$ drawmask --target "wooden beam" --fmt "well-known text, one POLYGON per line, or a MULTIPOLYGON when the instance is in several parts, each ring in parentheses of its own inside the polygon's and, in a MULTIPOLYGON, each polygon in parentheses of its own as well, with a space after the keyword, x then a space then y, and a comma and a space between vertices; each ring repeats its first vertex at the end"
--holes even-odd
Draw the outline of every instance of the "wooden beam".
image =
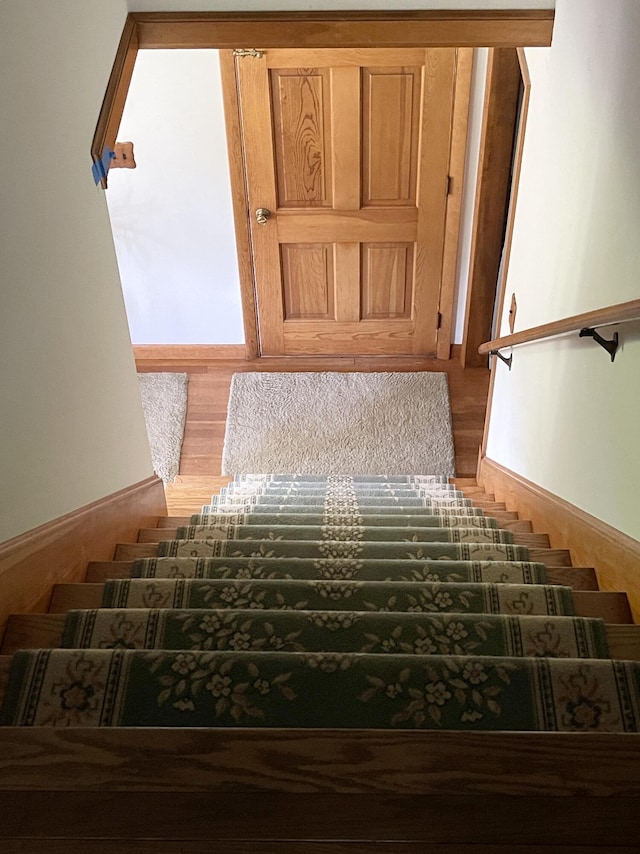
MULTIPOLYGON (((524 49, 518 48, 517 53, 522 81, 523 89, 518 128, 514 149, 513 170, 502 261, 502 267, 497 289, 495 315, 499 323, 503 316, 515 221, 525 139, 531 88, 531 80, 524 49)), ((496 378, 496 359, 493 359, 489 388, 482 443, 479 451, 478 463, 486 454, 493 396, 493 391, 496 378)))
POLYGON ((520 66, 516 49, 492 49, 489 54, 474 215, 469 278, 461 359, 464 367, 486 365, 486 357, 479 355, 478 347, 491 336, 491 332, 499 269, 505 233, 505 222, 510 189, 512 158, 521 80, 520 66))
POLYGON ((486 10, 452 11, 418 10, 288 12, 132 13, 139 27, 140 48, 234 48, 248 45, 260 48, 293 47, 487 47, 550 46, 553 27, 554 10, 486 10))
POLYGON ((451 343, 454 319, 453 315, 456 290, 461 213, 467 146, 467 136, 473 60, 473 49, 457 49, 455 91, 452 122, 449 167, 449 191, 447 200, 439 311, 441 316, 441 326, 438 331, 436 355, 440 359, 449 359, 451 355, 451 343))
POLYGON ((245 169, 240 110, 235 63, 232 51, 220 50, 219 55, 224 116, 229 167, 231 196, 233 212, 240 291, 245 339, 245 355, 247 359, 259 357, 259 339, 257 307, 250 230, 248 218, 249 206, 245 169))

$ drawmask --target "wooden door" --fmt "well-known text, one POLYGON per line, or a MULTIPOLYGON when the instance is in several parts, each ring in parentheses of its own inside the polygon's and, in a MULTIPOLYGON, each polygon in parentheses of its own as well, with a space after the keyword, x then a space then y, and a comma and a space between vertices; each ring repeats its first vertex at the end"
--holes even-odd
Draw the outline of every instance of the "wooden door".
POLYGON ((436 353, 456 58, 454 48, 427 49, 366 49, 268 50, 260 57, 245 56, 236 59, 261 355, 332 354, 426 355, 436 353), (267 221, 260 225, 255 214, 260 207, 271 212, 267 221))

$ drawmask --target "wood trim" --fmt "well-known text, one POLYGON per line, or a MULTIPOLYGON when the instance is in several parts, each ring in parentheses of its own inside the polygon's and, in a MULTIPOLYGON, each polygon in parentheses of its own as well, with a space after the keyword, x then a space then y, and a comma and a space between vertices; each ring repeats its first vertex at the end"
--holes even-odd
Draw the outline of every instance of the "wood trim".
POLYGON ((322 840, 327 849, 371 839, 393 840, 388 851, 400 851, 402 842, 418 844, 415 850, 425 851, 425 843, 456 845, 452 850, 476 852, 476 845, 497 844, 512 852, 536 843, 561 852, 562 846, 601 845, 607 849, 640 843, 640 828, 634 818, 640 791, 640 741, 635 734, 410 732, 325 730, 165 729, 159 739, 157 730, 144 728, 3 728, 0 732, 0 785, 4 810, 0 836, 4 839, 116 839, 120 842, 190 839, 187 852, 196 840, 211 840, 213 826, 218 845, 243 841, 244 850, 262 850, 261 840, 298 841, 298 850, 308 850, 306 840, 322 840), (508 804, 499 821, 487 820, 496 812, 496 803, 508 804))
POLYGON ((231 50, 221 50, 219 55, 220 63, 228 158, 229 164, 231 193, 236 241, 242 310, 246 347, 246 358, 256 358, 259 354, 259 340, 257 311, 249 219, 249 208, 244 163, 240 110, 234 57, 231 50))
POLYGON ((534 531, 548 532, 552 548, 570 549, 573 564, 580 566, 595 566, 599 587, 603 591, 626 591, 630 604, 634 622, 640 622, 640 577, 637 572, 640 561, 640 542, 632 538, 529 480, 484 456, 479 466, 478 483, 487 491, 495 494, 496 500, 504 502, 509 510, 517 510, 522 517, 532 520, 534 531))
MULTIPOLYGON (((425 847, 423 842, 351 841, 314 842, 306 840, 259 840, 259 854, 315 854, 423 854, 425 847)), ((54 839, 29 839, 28 848, 22 847, 19 840, 6 840, 9 846, 12 842, 15 847, 5 848, 6 852, 27 852, 32 854, 131 854, 131 844, 126 840, 66 837, 54 839)), ((546 843, 539 845, 534 843, 515 847, 510 843, 504 845, 498 841, 488 844, 475 844, 460 846, 459 842, 451 845, 438 843, 437 848, 429 849, 440 854, 549 854, 550 849, 555 854, 603 854, 602 846, 553 844, 552 850, 546 843)), ((210 839, 194 840, 188 837, 188 831, 185 831, 185 837, 168 840, 149 840, 135 839, 135 854, 174 854, 178 851, 182 854, 211 854, 213 849, 210 839)), ((247 854, 247 841, 224 840, 224 854, 247 854)), ((609 849, 608 854, 637 854, 637 847, 624 845, 609 849)))
MULTIPOLYGON (((461 48, 479 46, 550 46, 553 30, 554 10, 404 11, 226 13, 130 13, 127 17, 99 116, 91 148, 92 159, 99 162, 105 145, 114 146, 139 48, 197 47, 234 48, 239 44, 258 43, 263 47, 402 47, 453 46, 461 48)), ((232 181, 232 200, 236 230, 247 357, 258 357, 258 330, 248 228, 245 183, 236 176, 232 181)), ((225 85, 224 104, 228 137, 235 144, 228 146, 232 177, 240 167, 238 105, 234 86, 225 85)), ((451 337, 452 307, 446 290, 442 311, 444 332, 438 343, 438 356, 443 359, 451 337), (445 314, 451 314, 451 322, 447 324, 445 314)), ((228 62, 221 62, 224 81, 229 72, 228 62)), ((447 252, 447 277, 453 248, 447 252)), ((106 176, 101 183, 106 189, 106 176)))
POLYGON ((357 794, 481 795, 490 790, 494 796, 553 796, 611 800, 615 796, 640 798, 640 739, 634 734, 503 732, 348 730, 318 729, 314 730, 239 728, 167 728, 159 740, 157 728, 104 728, 4 727, 0 729, 0 791, 26 790, 146 793, 199 792, 309 793, 318 796, 325 792, 357 794))
POLYGON ((553 28, 554 9, 537 10, 506 10, 438 11, 434 10, 283 12, 131 13, 139 28, 140 48, 232 48, 249 44, 261 48, 290 47, 459 47, 494 46, 499 47, 550 46, 553 28))
POLYGON ((165 365, 169 365, 174 368, 203 365, 220 360, 235 360, 248 358, 246 344, 214 345, 173 345, 133 345, 133 351, 137 369, 142 371, 149 370, 155 370, 165 365))
POLYGON ((478 354, 478 347, 491 333, 499 268, 504 242, 505 220, 511 180, 512 157, 521 79, 520 66, 515 48, 489 50, 485 97, 485 103, 480 148, 474 215, 470 265, 462 353, 463 367, 479 367, 486 365, 486 359, 478 354))
POLYGON ((451 342, 454 320, 453 315, 455 299, 462 200, 467 146, 467 134, 473 62, 473 49, 461 48, 457 50, 456 65, 456 77, 452 124, 449 166, 450 191, 447 200, 440 301, 441 327, 438 332, 436 355, 440 359, 449 359, 451 355, 451 342))
POLYGON ((153 476, 67 514, 0 544, 0 636, 3 632, 9 614, 43 612, 47 610, 53 585, 57 583, 83 581, 88 561, 112 559, 115 544, 124 537, 137 536, 137 530, 144 525, 154 524, 157 516, 167 514, 162 480, 153 476))
POLYGON ((583 328, 601 327, 640 319, 640 298, 626 302, 605 307, 544 324, 486 342, 479 346, 478 352, 485 355, 491 351, 577 331, 583 328))
MULTIPOLYGON (((138 26, 130 13, 126 19, 100 112, 91 147, 91 156, 94 163, 100 161, 105 147, 114 149, 138 51, 138 26)), ((107 185, 106 175, 101 182, 101 186, 106 189, 107 185)))
MULTIPOLYGON (((580 845, 602 846, 601 851, 613 854, 623 845, 640 844, 637 816, 638 797, 594 797, 541 795, 529 798, 518 796, 498 800, 493 791, 471 796, 412 793, 412 778, 400 772, 405 784, 405 793, 345 793, 338 790, 304 792, 254 791, 238 788, 223 792, 145 792, 63 791, 57 792, 17 790, 3 793, 2 839, 23 839, 62 838, 117 839, 120 845, 128 843, 127 851, 138 850, 138 840, 173 840, 174 851, 185 850, 175 844, 176 840, 208 841, 209 850, 225 852, 229 841, 244 842, 244 852, 263 852, 263 841, 297 842, 299 852, 306 851, 307 840, 324 840, 330 853, 335 842, 342 844, 370 839, 394 840, 388 852, 395 852, 397 841, 418 843, 417 851, 438 851, 441 842, 453 844, 458 854, 475 850, 468 845, 497 843, 510 854, 526 851, 531 841, 547 847, 541 850, 581 852, 580 845)), ((581 735, 584 760, 592 754, 594 734, 581 735)), ((622 760, 621 750, 638 735, 621 735, 613 755, 622 760)), ((31 847, 9 849, 4 844, 3 851, 32 851, 31 847)), ((386 769, 382 765, 371 770, 382 777, 386 769)), ((612 788, 607 777, 600 787, 608 792, 612 788)), ((156 741, 164 739, 165 729, 156 732, 156 741)), ((244 767, 248 760, 241 754, 235 754, 244 767)), ((527 787, 526 775, 519 775, 523 789, 527 787)), ((369 752, 367 745, 358 745, 360 751, 369 752)), ((530 756, 524 743, 524 762, 530 756)), ((601 754, 598 750, 592 761, 599 761, 601 754)), ((622 771, 630 766, 628 760, 621 765, 622 771)), ((557 745, 548 744, 550 754, 557 745)), ((344 763, 353 759, 345 754, 344 763)), ((263 762, 269 758, 265 748, 263 762)))
MULTIPOLYGON (((523 91, 514 155, 513 172, 504 244, 502 270, 498 284, 496 315, 499 323, 503 315, 511 253, 522 163, 531 90, 531 80, 524 50, 520 47, 517 51, 522 81, 523 91)), ((486 454, 496 372, 495 368, 496 358, 492 362, 484 429, 479 459, 483 458, 486 454)))

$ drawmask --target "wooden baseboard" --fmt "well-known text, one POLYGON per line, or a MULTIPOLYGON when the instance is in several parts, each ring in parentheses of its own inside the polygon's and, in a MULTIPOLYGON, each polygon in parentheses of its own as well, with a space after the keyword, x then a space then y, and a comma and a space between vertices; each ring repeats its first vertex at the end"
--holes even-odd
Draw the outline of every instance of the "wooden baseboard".
POLYGON ((127 537, 137 537, 138 528, 155 524, 156 517, 166 514, 166 505, 162 480, 153 476, 130 486, 0 544, 0 639, 10 613, 34 613, 47 611, 53 585, 59 583, 83 581, 88 562, 95 560, 110 560, 113 556, 115 544, 127 537))
POLYGON ((551 547, 569 549, 574 566, 595 566, 600 589, 605 591, 624 590, 628 595, 634 621, 640 624, 640 542, 632 538, 532 482, 484 456, 479 462, 478 483, 488 492, 494 493, 497 500, 504 502, 508 510, 517 510, 522 518, 530 519, 536 532, 545 532, 549 534, 551 547))
POLYGON ((219 345, 134 345, 133 349, 136 366, 139 371, 156 370, 166 365, 170 366, 174 369, 178 366, 189 367, 206 365, 212 361, 245 359, 247 352, 245 344, 224 344, 219 345))

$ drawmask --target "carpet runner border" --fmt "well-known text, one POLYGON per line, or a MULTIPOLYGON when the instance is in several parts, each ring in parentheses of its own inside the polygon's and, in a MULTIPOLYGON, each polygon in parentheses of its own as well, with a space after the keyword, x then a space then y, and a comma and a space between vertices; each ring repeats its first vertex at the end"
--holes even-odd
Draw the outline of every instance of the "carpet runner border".
POLYGON ((392 526, 356 525, 330 522, 320 525, 259 524, 257 520, 249 524, 221 523, 197 526, 181 526, 177 528, 175 540, 253 540, 318 541, 365 542, 448 542, 497 543, 514 544, 514 532, 491 526, 436 527, 430 526, 421 526, 414 528, 402 526, 392 526))
POLYGON ((394 496, 387 494, 379 496, 363 496, 358 498, 342 499, 337 499, 329 503, 317 500, 322 497, 316 494, 297 495, 296 497, 276 494, 250 495, 213 496, 209 506, 216 507, 235 507, 242 508, 246 506, 258 504, 263 506, 272 505, 293 507, 299 505, 313 505, 321 508, 349 506, 355 510, 361 507, 374 507, 395 506, 403 508, 438 506, 445 507, 472 506, 471 500, 444 493, 438 495, 434 494, 414 497, 394 496))
POLYGON ((243 652, 104 650, 38 650, 17 652, 13 660, 0 724, 15 726, 139 726, 162 727, 214 726, 363 728, 591 732, 637 732, 639 727, 640 663, 589 659, 385 655, 350 653, 263 653, 243 652))
POLYGON ((441 513, 404 515, 400 514, 365 514, 349 512, 331 515, 324 513, 257 513, 249 511, 245 513, 225 514, 192 514, 188 525, 193 526, 201 525, 208 527, 218 524, 237 524, 310 525, 343 524, 366 525, 382 527, 473 527, 498 528, 498 522, 494 517, 478 514, 460 513, 452 514, 445 511, 441 513))
POLYGON ((64 648, 202 650, 318 652, 353 652, 383 654, 470 655, 524 657, 608 658, 608 646, 604 620, 577 617, 523 616, 463 614, 434 614, 343 611, 242 610, 228 611, 155 609, 88 609, 70 611, 66 618, 60 647, 64 648))
POLYGON ((386 582, 351 580, 251 579, 155 579, 129 578, 106 581, 104 585, 101 608, 148 608, 342 610, 438 613, 499 613, 515 615, 541 615, 576 616, 571 588, 559 585, 437 582, 386 582))
POLYGON ((177 538, 191 538, 190 534, 181 532, 199 529, 206 530, 214 527, 251 525, 272 526, 278 529, 282 526, 333 528, 351 527, 360 529, 399 528, 405 529, 446 528, 500 529, 496 518, 485 516, 457 515, 384 515, 364 516, 357 514, 348 518, 344 515, 332 516, 326 513, 322 514, 254 514, 248 513, 231 515, 215 514, 203 517, 203 522, 177 527, 177 538))
POLYGON ((427 559, 474 560, 511 560, 528 561, 530 557, 528 548, 507 543, 441 542, 383 542, 320 540, 222 540, 211 538, 205 540, 181 540, 163 541, 157 544, 157 556, 162 557, 287 557, 373 559, 386 559, 399 558, 421 560, 427 559))
MULTIPOLYGON (((336 518, 359 517, 366 519, 370 517, 395 515, 428 516, 445 516, 449 515, 493 518, 480 508, 473 507, 470 502, 466 504, 434 504, 418 505, 407 508, 400 505, 384 505, 366 506, 360 505, 356 508, 330 508, 331 516, 336 518)), ((200 514, 192 514, 191 521, 219 515, 255 515, 308 514, 327 516, 327 511, 324 504, 299 504, 293 505, 285 503, 280 505, 240 504, 203 505, 200 514)))
POLYGON ((419 483, 448 484, 449 480, 446 476, 434 475, 389 475, 385 474, 373 475, 330 475, 295 473, 283 473, 272 474, 249 473, 245 474, 236 474, 233 478, 232 483, 256 482, 274 483, 290 482, 295 483, 304 482, 311 483, 345 485, 368 483, 374 484, 383 483, 419 483))
POLYGON ((131 578, 142 578, 323 578, 341 580, 414 581, 511 583, 522 584, 548 584, 548 574, 546 565, 529 561, 434 561, 396 559, 387 561, 371 559, 358 560, 348 559, 268 558, 241 557, 237 558, 154 557, 137 559, 132 563, 131 578))
POLYGON ((355 499, 371 497, 382 497, 387 495, 394 498, 401 497, 426 497, 430 496, 454 498, 464 497, 463 493, 452 486, 441 484, 423 487, 418 487, 408 484, 359 487, 354 486, 341 488, 286 485, 275 485, 271 484, 255 486, 242 484, 229 487, 222 487, 217 494, 230 500, 234 496, 241 498, 247 496, 276 495, 294 499, 300 496, 316 496, 320 498, 332 499, 349 497, 355 499))

